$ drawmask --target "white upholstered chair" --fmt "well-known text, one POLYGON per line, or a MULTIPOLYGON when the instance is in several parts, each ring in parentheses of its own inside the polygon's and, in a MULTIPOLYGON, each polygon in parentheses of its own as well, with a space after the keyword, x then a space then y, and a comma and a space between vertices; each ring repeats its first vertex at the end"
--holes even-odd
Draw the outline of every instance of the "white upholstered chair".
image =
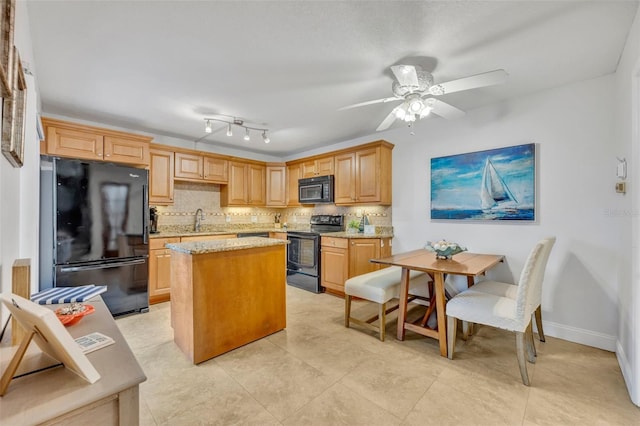
POLYGON ((448 322, 448 356, 451 360, 454 355, 457 324, 457 319, 468 322, 487 325, 515 332, 516 336, 516 351, 522 380, 525 385, 530 385, 526 365, 526 360, 533 363, 536 356, 531 328, 532 314, 540 305, 542 286, 547 261, 552 248, 555 242, 555 237, 540 240, 531 251, 520 276, 515 297, 508 297, 475 290, 475 285, 452 298, 447 304, 446 311, 448 322))
MULTIPOLYGON (((345 283, 345 327, 349 328, 351 322, 371 330, 378 331, 381 342, 385 340, 386 314, 399 308, 399 304, 387 309, 387 303, 393 299, 398 298, 400 285, 402 268, 395 265, 350 278, 345 283), (366 319, 359 319, 352 316, 351 311, 352 297, 355 297, 377 303, 378 307, 378 314, 366 319), (372 324, 378 319, 378 327, 372 324)), ((417 298, 428 299, 429 293, 428 288, 432 280, 428 274, 418 271, 410 271, 409 294, 409 301, 417 298)))

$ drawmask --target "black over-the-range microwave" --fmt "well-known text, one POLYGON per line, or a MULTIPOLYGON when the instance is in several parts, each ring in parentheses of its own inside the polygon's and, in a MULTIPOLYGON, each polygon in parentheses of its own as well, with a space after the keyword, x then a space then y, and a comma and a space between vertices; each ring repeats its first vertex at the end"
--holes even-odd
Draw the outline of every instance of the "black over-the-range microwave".
POLYGON ((329 175, 327 176, 320 176, 316 177, 299 179, 299 202, 303 204, 331 203, 334 202, 334 175, 329 175))

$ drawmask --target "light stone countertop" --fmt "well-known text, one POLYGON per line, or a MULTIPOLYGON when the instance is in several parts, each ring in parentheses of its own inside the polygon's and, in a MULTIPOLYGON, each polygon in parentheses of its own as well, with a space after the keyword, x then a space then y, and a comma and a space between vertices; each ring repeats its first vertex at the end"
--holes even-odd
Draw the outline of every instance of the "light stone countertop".
POLYGON ((229 251, 240 250, 252 248, 282 245, 289 244, 286 240, 257 237, 248 237, 246 238, 239 238, 221 239, 205 241, 177 243, 166 244, 166 247, 172 250, 187 254, 193 255, 229 251))
MULTIPOLYGON (((230 234, 235 235, 241 233, 266 232, 276 232, 280 233, 295 232, 309 232, 308 228, 301 229, 281 228, 246 228, 244 229, 212 230, 207 230, 198 232, 179 230, 164 230, 158 233, 148 235, 151 238, 169 238, 195 236, 205 236, 209 235, 213 236, 230 234)), ((392 231, 383 231, 375 234, 353 233, 349 233, 345 231, 341 232, 320 232, 320 236, 329 236, 339 238, 391 238, 394 236, 392 231)), ((386 228, 391 229, 391 227, 386 228)))

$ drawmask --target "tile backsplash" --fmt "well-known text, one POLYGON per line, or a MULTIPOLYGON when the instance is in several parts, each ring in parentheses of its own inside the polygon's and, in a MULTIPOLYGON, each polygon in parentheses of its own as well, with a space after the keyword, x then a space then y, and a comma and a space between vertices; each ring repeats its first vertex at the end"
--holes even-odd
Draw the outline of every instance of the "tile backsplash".
POLYGON ((370 206, 348 207, 329 205, 318 205, 311 207, 277 208, 253 207, 220 207, 220 185, 206 184, 175 181, 174 186, 174 204, 170 206, 157 206, 159 216, 158 221, 158 227, 194 225, 195 213, 198 208, 202 209, 204 213, 203 225, 248 224, 273 224, 277 213, 281 214, 280 223, 287 223, 292 227, 305 226, 309 224, 311 215, 318 214, 340 214, 345 215, 345 226, 351 219, 360 219, 362 214, 367 214, 371 225, 392 226, 391 206, 370 206))

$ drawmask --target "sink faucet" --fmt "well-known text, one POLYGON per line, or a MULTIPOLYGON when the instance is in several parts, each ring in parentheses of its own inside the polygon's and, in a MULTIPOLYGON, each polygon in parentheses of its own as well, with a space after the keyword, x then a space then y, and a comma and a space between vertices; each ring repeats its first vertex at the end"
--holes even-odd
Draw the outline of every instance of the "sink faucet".
POLYGON ((195 213, 195 216, 194 231, 199 233, 201 225, 201 221, 204 220, 203 215, 203 210, 200 208, 198 208, 195 213))

